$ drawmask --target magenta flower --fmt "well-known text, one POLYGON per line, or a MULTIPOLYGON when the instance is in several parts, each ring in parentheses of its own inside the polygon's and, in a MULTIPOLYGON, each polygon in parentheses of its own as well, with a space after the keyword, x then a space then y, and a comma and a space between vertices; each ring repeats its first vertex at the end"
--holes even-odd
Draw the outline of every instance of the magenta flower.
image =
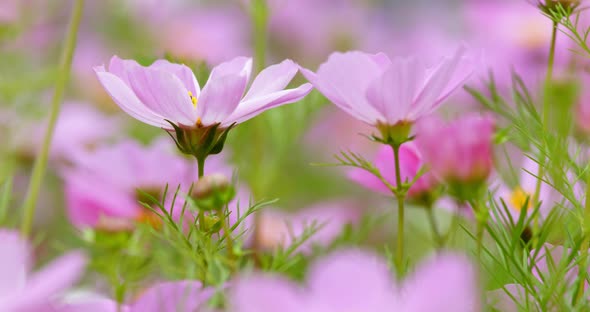
POLYGON ((143 147, 132 141, 128 141, 111 146, 104 146, 90 152, 81 151, 72 156, 72 167, 63 169, 62 174, 65 181, 65 192, 68 216, 73 224, 79 227, 93 227, 114 230, 128 229, 133 227, 134 222, 139 220, 150 221, 151 213, 139 204, 138 200, 147 201, 138 190, 145 192, 160 200, 167 183, 171 193, 180 184, 185 193, 195 179, 196 169, 185 159, 168 151, 160 144, 155 144, 150 147, 143 147))
MULTIPOLYGON (((402 182, 411 182, 424 164, 422 158, 422 156, 413 142, 404 143, 400 148, 400 169, 402 182)), ((396 173, 393 152, 390 146, 383 145, 378 152, 374 162, 375 166, 379 169, 380 173, 391 186, 396 187, 396 173)), ((384 194, 391 195, 391 191, 378 177, 363 169, 355 168, 349 171, 349 177, 353 180, 367 188, 384 194)), ((426 193, 432 190, 436 183, 434 177, 428 173, 424 173, 413 185, 408 192, 409 197, 416 197, 426 193)))
POLYGON ((398 124, 410 124, 433 111, 458 88, 462 86, 473 70, 471 62, 464 57, 466 47, 460 47, 452 57, 443 59, 435 67, 427 67, 416 58, 397 58, 390 60, 385 54, 378 54, 374 55, 361 52, 334 53, 329 57, 328 61, 321 65, 316 74, 303 68, 302 73, 320 92, 341 109, 358 119, 374 126, 394 126, 398 124))
POLYGON ((235 282, 229 296, 231 311, 235 312, 306 311, 320 312, 335 311, 397 311, 418 312, 422 311, 461 312, 480 311, 479 288, 474 267, 463 257, 445 254, 428 261, 417 268, 415 272, 406 279, 402 285, 396 286, 386 262, 373 254, 353 250, 340 252, 322 259, 312 265, 307 278, 306 287, 301 287, 295 283, 282 278, 258 274, 242 277, 235 282))
POLYGON ((32 264, 30 245, 20 237, 18 233, 7 230, 0 230, 0 254, 4 255, 0 261, 0 311, 54 311, 52 307, 55 297, 74 284, 83 273, 86 262, 85 256, 79 252, 75 251, 67 254, 47 265, 41 271, 34 273, 30 272, 32 264))
POLYGON ((115 56, 111 59, 108 70, 101 66, 95 68, 99 80, 116 103, 131 116, 145 123, 168 130, 174 129, 168 121, 179 127, 188 128, 206 127, 218 124, 222 128, 226 128, 235 123, 241 123, 271 108, 300 100, 312 89, 307 83, 295 89, 284 89, 297 72, 297 65, 290 60, 268 67, 258 75, 245 95, 246 88, 250 79, 252 59, 243 57, 239 57, 215 67, 202 90, 192 71, 185 65, 171 63, 165 60, 158 60, 146 68, 131 60, 122 60, 115 56))
POLYGON ((255 237, 257 246, 264 249, 273 250, 280 247, 285 248, 289 248, 297 237, 298 239, 304 233, 305 229, 311 227, 314 222, 318 229, 311 237, 298 247, 296 251, 307 254, 311 253, 313 245, 328 246, 339 235, 347 224, 355 223, 360 217, 360 213, 347 203, 341 202, 331 202, 318 204, 290 214, 276 210, 268 210, 262 211, 257 225, 259 227, 256 232, 257 237, 255 237))
POLYGON ((473 115, 467 115, 447 124, 437 118, 430 118, 420 123, 417 132, 417 143, 424 157, 425 161, 435 176, 449 183, 460 183, 481 182, 487 179, 493 168, 492 141, 494 130, 494 122, 491 118, 473 115))
MULTIPOLYGON (((121 308, 121 312, 165 312, 188 311, 200 311, 214 293, 214 289, 203 287, 200 281, 176 281, 174 282, 165 282, 159 283, 151 287, 141 294, 139 298, 130 305, 123 304, 121 308)), ((117 312, 117 302, 104 298, 82 298, 66 303, 62 310, 66 312, 91 311, 102 312, 117 312)))

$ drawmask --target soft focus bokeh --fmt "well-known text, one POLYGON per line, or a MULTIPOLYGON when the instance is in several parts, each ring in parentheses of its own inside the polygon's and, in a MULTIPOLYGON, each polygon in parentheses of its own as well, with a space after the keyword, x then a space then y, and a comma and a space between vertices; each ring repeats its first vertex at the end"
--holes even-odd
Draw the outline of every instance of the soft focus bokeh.
MULTIPOLYGON (((553 21, 538 8, 565 1, 487 0, 85 0, 71 66, 39 190, 30 235, 25 239, 15 233, 21 226, 35 162, 43 153, 55 90, 64 76, 63 55, 75 0, 0 0, 0 228, 1 253, 0 266, 22 271, 22 275, 6 277, 18 283, 18 291, 4 291, 4 269, 0 269, 0 311, 36 311, 52 302, 65 311, 169 311, 192 311, 208 305, 212 311, 339 311, 343 307, 360 311, 481 311, 489 304, 501 311, 563 311, 589 299, 588 277, 577 267, 586 265, 590 245, 583 225, 590 126, 590 94, 587 90, 590 50, 565 25, 553 32, 553 21), (206 158, 205 175, 214 175, 202 191, 196 158, 181 154, 173 138, 180 140, 171 123, 189 133, 218 122, 223 130, 231 126, 222 152, 206 158), (118 102, 127 89, 147 104, 184 99, 200 114, 193 128, 183 123, 186 114, 161 110, 181 117, 155 122, 118 102), (173 71, 179 85, 192 84, 191 69, 200 87, 178 96, 146 75, 130 60, 145 66, 155 63, 161 71, 173 71), (190 209, 215 204, 204 200, 210 192, 231 198, 226 211, 190 209), (343 168, 353 154, 366 161, 382 174, 382 180, 365 168, 343 168), (223 115, 223 100, 236 98, 240 106, 223 115), (399 227, 398 200, 405 201, 405 229, 399 227), (403 264, 397 261, 400 233, 405 233, 403 264), (564 265, 546 264, 554 246, 561 248, 555 258, 564 265), (117 76, 129 89, 104 82, 117 76), (513 303, 530 297, 536 303, 519 307, 513 303), (228 73, 233 70, 244 76, 243 85, 228 73), (395 147, 401 134, 414 140, 395 147), (72 263, 60 275, 59 261, 72 263), (187 292, 192 299, 178 306, 187 292), (552 290, 567 299, 552 298, 552 290), (186 65, 172 68, 167 61, 186 65), (394 165, 397 152, 402 166, 394 165), (157 300, 164 293, 168 301, 157 300)), ((574 27, 583 35, 589 24, 583 0, 574 27)))

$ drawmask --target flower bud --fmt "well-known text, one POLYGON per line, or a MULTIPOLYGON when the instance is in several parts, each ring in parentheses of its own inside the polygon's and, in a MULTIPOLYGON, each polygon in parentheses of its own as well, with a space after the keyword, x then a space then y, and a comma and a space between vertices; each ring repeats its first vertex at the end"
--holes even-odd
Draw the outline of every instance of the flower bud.
POLYGON ((468 115, 446 125, 437 119, 425 120, 417 133, 417 141, 426 163, 431 169, 434 175, 448 184, 459 199, 465 200, 465 197, 474 196, 491 173, 493 166, 492 142, 494 131, 494 122, 489 118, 478 116, 468 115))
POLYGON ((217 215, 211 215, 209 214, 204 216, 203 225, 203 229, 207 232, 212 233, 216 233, 220 231, 222 226, 222 223, 220 219, 217 215))
POLYGON ((235 196, 235 189, 224 175, 220 174, 211 174, 201 178, 195 185, 192 192, 192 197, 194 198, 198 208, 206 211, 215 210, 222 208, 230 202, 235 196))
POLYGON ((553 11, 558 10, 560 6, 566 10, 573 10, 577 8, 580 4, 582 0, 529 0, 529 2, 535 5, 539 8, 544 12, 549 14, 553 11))

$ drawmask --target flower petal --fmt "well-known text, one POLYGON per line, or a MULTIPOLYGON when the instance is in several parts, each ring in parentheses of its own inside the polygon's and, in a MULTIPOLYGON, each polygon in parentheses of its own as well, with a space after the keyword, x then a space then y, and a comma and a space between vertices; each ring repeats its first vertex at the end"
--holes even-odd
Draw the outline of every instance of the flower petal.
POLYGON ((278 311, 287 312, 297 312, 306 311, 304 299, 300 289, 293 283, 283 278, 278 277, 262 276, 259 275, 240 278, 232 284, 232 290, 229 297, 230 299, 231 311, 236 312, 274 312, 278 311))
POLYGON ((439 65, 432 69, 427 81, 416 100, 415 109, 411 112, 416 115, 421 115, 429 113, 443 101, 450 96, 451 93, 462 85, 472 72, 472 67, 465 62, 464 55, 466 50, 466 46, 461 46, 450 59, 443 60, 439 65))
POLYGON ((74 284, 82 274, 86 265, 87 259, 83 253, 74 250, 45 266, 40 272, 35 273, 27 283, 27 287, 26 292, 14 297, 14 304, 20 308, 33 307, 38 306, 49 299, 53 296, 58 294, 74 284))
POLYGON ((25 284, 30 263, 29 264, 30 250, 28 244, 16 231, 0 230, 0 254, 5 255, 0 262, 0 290, 0 294, 7 295, 13 292, 18 292, 23 288, 25 284))
POLYGON ((312 301, 333 311, 373 311, 377 312, 396 311, 392 307, 396 303, 395 292, 395 285, 387 265, 381 258, 373 254, 354 250, 349 250, 330 255, 316 262, 310 269, 308 283, 311 292, 314 296, 312 301))
POLYGON ((272 93, 246 101, 240 103, 230 116, 226 118, 222 125, 223 126, 228 126, 235 122, 240 123, 254 117, 259 114, 269 109, 282 105, 297 102, 307 95, 312 89, 312 84, 307 83, 293 89, 284 90, 272 93))
POLYGON ((177 282, 166 282, 158 284, 148 289, 131 307, 130 311, 135 312, 163 312, 186 311, 198 311, 215 292, 211 289, 204 289, 201 283, 197 281, 179 281, 177 282))
POLYGON ((179 78, 182 82, 185 88, 189 91, 191 91, 194 96, 198 98, 201 91, 199 84, 192 70, 187 66, 183 64, 178 64, 172 63, 166 60, 157 60, 149 67, 151 68, 163 70, 172 74, 179 78))
POLYGON ((415 58, 411 58, 405 59, 399 58, 394 60, 384 73, 372 82, 368 88, 367 93, 367 99, 373 107, 386 117, 386 122, 392 125, 400 121, 405 120, 413 121, 414 116, 410 116, 409 113, 413 107, 414 101, 424 80, 425 68, 421 66, 415 58))
POLYGON ((474 266, 465 257, 447 254, 442 254, 420 265, 416 270, 416 272, 405 281, 402 292, 404 307, 403 311, 421 312, 438 311, 468 312, 481 311, 480 294, 479 286, 474 266))
POLYGON ((258 97, 262 97, 268 94, 283 90, 289 83, 298 71, 298 67, 292 60, 284 60, 283 62, 268 67, 261 71, 255 79, 246 95, 243 99, 243 101, 248 101, 258 97))
POLYGON ((115 75, 105 71, 103 67, 97 67, 95 70, 99 80, 105 89, 118 106, 131 116, 140 121, 150 125, 167 129, 172 129, 171 125, 166 122, 164 117, 156 113, 152 110, 144 105, 122 79, 115 75))
POLYGON ((316 74, 302 68, 303 75, 321 92, 331 101, 336 105, 354 117, 372 125, 378 121, 386 118, 369 104, 366 98, 366 91, 369 85, 381 72, 382 57, 356 51, 344 53, 333 53, 325 63, 320 66, 316 74))
POLYGON ((130 85, 137 96, 145 105, 155 112, 169 120, 183 125, 190 126, 194 125, 197 119, 196 110, 189 96, 188 91, 178 77, 166 71, 138 66, 133 66, 128 72, 130 85))
POLYGON ((212 71, 199 99, 199 103, 197 106, 197 113, 200 118, 202 123, 207 126, 216 123, 221 122, 234 111, 243 95, 251 74, 252 66, 252 59, 244 57, 236 57, 233 60, 219 64, 212 71))

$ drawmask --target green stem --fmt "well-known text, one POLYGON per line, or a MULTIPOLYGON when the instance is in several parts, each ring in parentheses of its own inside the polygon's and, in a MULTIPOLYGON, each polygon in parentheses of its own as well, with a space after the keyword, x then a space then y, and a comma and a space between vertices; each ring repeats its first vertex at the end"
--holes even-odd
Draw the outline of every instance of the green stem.
MULTIPOLYGON (((549 125, 550 108, 549 91, 549 87, 552 80, 555 60, 556 40, 557 36, 558 24, 555 20, 553 23, 550 46, 547 71, 544 84, 544 93, 542 114, 544 131, 549 125)), ((545 174, 545 169, 546 157, 542 155, 539 160, 539 166, 537 174, 538 179, 536 180, 535 191, 532 198, 532 206, 536 207, 539 201, 541 185, 543 177, 545 174)), ((533 237, 537 237, 539 229, 539 214, 535 214, 533 222, 533 237)), ((533 241, 533 246, 535 246, 537 242, 533 241)))
POLYGON ((223 208, 220 208, 218 211, 219 216, 222 223, 222 228, 224 232, 225 239, 228 256, 230 264, 231 271, 234 272, 237 268, 235 264, 235 256, 233 248, 233 242, 231 230, 227 221, 228 221, 223 211, 223 208))
POLYGON ((206 158, 197 158, 198 172, 198 177, 199 179, 203 177, 204 173, 205 163, 206 158))
POLYGON ((253 25, 253 34, 255 57, 255 69, 257 73, 263 70, 265 65, 268 31, 268 21, 269 17, 268 6, 265 0, 253 0, 252 3, 251 12, 250 12, 253 25))
POLYGON ((50 115, 41 151, 35 162, 27 195, 22 207, 23 214, 23 218, 21 226, 21 232, 23 236, 28 236, 31 230, 33 218, 41 186, 46 170, 49 155, 49 151, 54 131, 59 114, 62 101, 69 78, 73 55, 76 44, 77 35, 82 15, 84 0, 76 0, 69 25, 66 41, 61 58, 60 69, 57 75, 55 91, 52 99, 50 115))
POLYGON ((485 227, 487 224, 488 213, 485 209, 485 205, 480 205, 479 202, 473 202, 472 205, 474 209, 476 216, 476 229, 477 251, 477 256, 480 264, 482 260, 483 240, 483 236, 485 227))
POLYGON ((396 190, 395 195, 397 199, 398 205, 398 221, 397 246, 396 258, 395 256, 398 274, 400 277, 403 271, 404 251, 404 213, 405 191, 402 182, 400 168, 400 164, 399 153, 401 144, 399 145, 392 145, 394 156, 395 167, 396 173, 396 190))
MULTIPOLYGON (((204 173, 205 161, 206 157, 197 157, 198 177, 200 179, 203 177, 204 173)), ((204 212, 201 208, 200 210, 199 208, 198 215, 199 226, 201 230, 204 230, 204 221, 205 223, 204 216, 204 212)))

